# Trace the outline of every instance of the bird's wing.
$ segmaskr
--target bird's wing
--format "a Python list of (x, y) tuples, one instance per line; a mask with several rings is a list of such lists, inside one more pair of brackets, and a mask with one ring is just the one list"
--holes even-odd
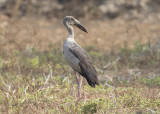
[(95, 84), (99, 85), (98, 84), (98, 82), (97, 73), (95, 69), (89, 56), (85, 50), (76, 44), (73, 46), (75, 47), (69, 48), (69, 50), (75, 57), (79, 59), (80, 63), (79, 61), (79, 67), (80, 65), (81, 72), (79, 72), (82, 76), (86, 78), (87, 81), (90, 86), (95, 87)]

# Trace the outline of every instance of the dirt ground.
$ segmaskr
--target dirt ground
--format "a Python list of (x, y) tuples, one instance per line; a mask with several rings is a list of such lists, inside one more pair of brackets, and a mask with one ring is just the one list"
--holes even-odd
[[(137, 42), (144, 43), (149, 41), (154, 42), (159, 36), (160, 38), (160, 25), (159, 20), (153, 19), (154, 18), (143, 20), (132, 20), (128, 21), (123, 19), (118, 18), (114, 20), (88, 20), (80, 19), (80, 21), (87, 29), (89, 33), (87, 34), (75, 28), (75, 39), (78, 43), (84, 47), (89, 46), (96, 46), (96, 49), (99, 51), (105, 52), (109, 50), (115, 50), (120, 48), (121, 47), (126, 46), (132, 48), (136, 41)], [(33, 18), (25, 17), (18, 19), (11, 19), (6, 16), (2, 15), (0, 17), (0, 44), (1, 52), (4, 51), (8, 51), (14, 49), (18, 49), (23, 50), (29, 48), (35, 48), (38, 50), (47, 50), (49, 46), (53, 45), (53, 46), (61, 48), (65, 39), (67, 36), (67, 31), (63, 25), (62, 23), (63, 19), (51, 19), (49, 20), (41, 18)]]

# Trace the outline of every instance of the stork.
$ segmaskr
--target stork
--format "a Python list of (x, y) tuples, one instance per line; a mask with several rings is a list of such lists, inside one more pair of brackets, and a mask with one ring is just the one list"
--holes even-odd
[(65, 58), (67, 62), (72, 68), (74, 72), (75, 78), (76, 76), (78, 91), (78, 98), (82, 97), (81, 96), (80, 89), (80, 79), (76, 73), (77, 72), (85, 78), (90, 86), (93, 87), (95, 87), (95, 85), (99, 85), (98, 82), (97, 73), (95, 69), (89, 56), (85, 50), (75, 42), (74, 38), (74, 34), (73, 25), (77, 27), (83, 31), (87, 33), (88, 33), (86, 29), (85, 29), (81, 23), (72, 16), (66, 16), (63, 21), (64, 26), (65, 26), (68, 31), (68, 36), (66, 40), (64, 42), (63, 49), (63, 53)]

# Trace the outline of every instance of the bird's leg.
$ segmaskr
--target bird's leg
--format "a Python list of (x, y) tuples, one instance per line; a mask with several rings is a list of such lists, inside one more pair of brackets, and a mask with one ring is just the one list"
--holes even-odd
[(78, 93), (78, 100), (79, 100), (81, 96), (80, 87), (80, 83), (78, 75), (77, 76), (76, 71), (74, 71), (75, 73), (76, 81), (77, 81)]
[(83, 80), (83, 77), (79, 75), (79, 79), (80, 87), (81, 88)]

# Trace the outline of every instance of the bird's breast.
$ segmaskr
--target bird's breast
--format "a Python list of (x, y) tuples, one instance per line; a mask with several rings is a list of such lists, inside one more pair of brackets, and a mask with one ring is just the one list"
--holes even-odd
[(70, 40), (67, 39), (64, 43), (63, 50), (64, 56), (68, 64), (75, 70), (79, 72), (81, 72), (80, 68), (79, 63), (80, 62), (78, 58), (75, 57), (69, 49), (69, 48), (73, 48), (73, 44), (74, 42), (73, 41), (69, 39)]

